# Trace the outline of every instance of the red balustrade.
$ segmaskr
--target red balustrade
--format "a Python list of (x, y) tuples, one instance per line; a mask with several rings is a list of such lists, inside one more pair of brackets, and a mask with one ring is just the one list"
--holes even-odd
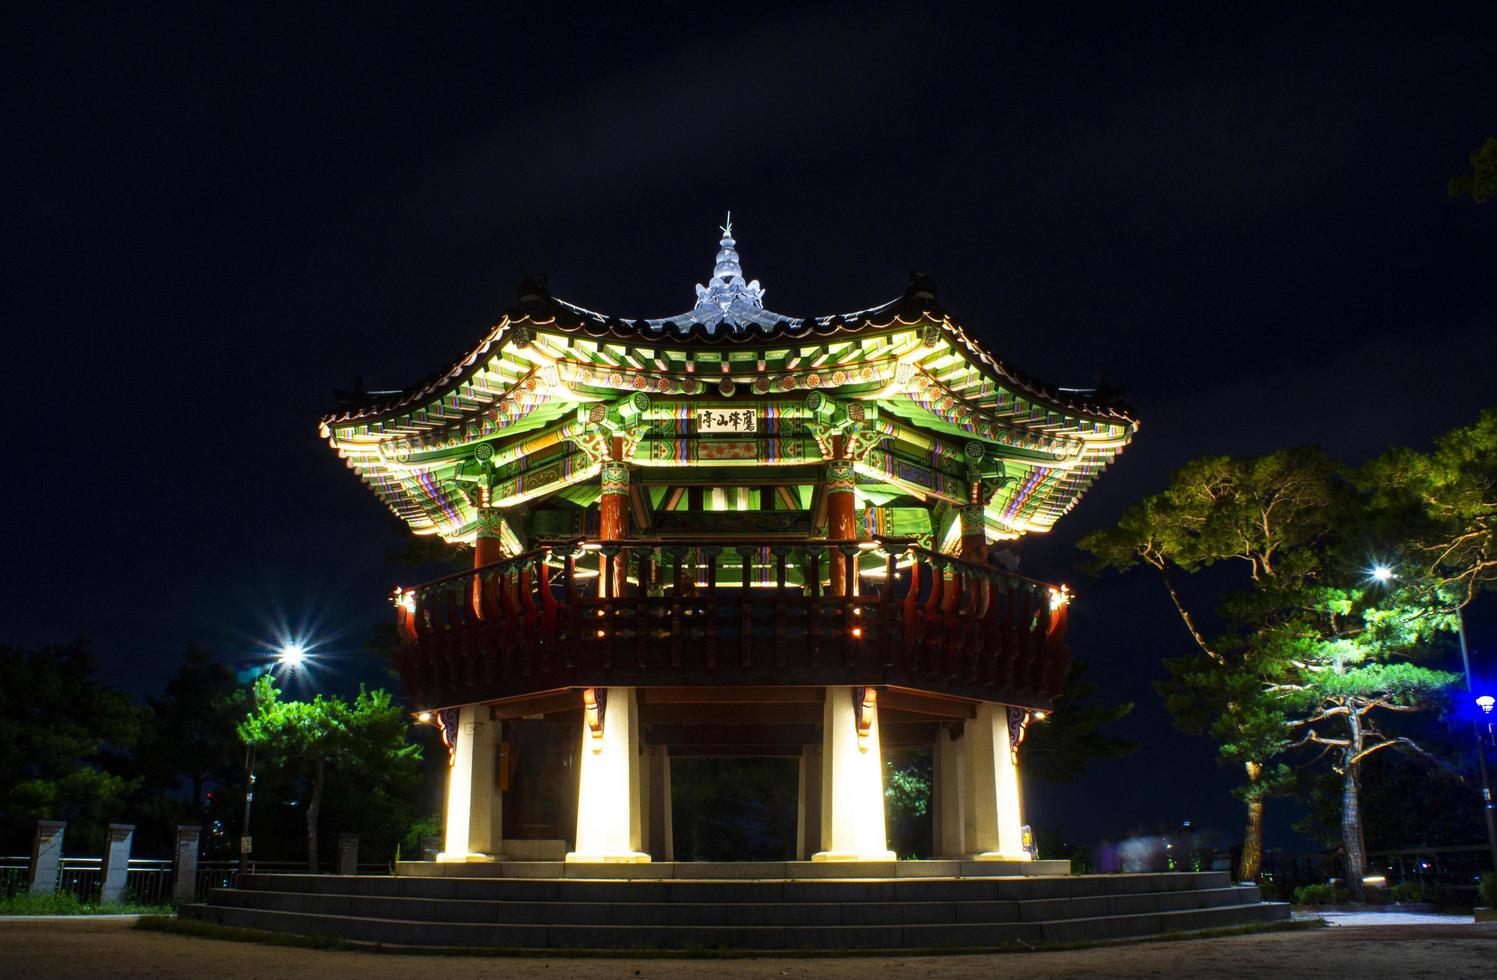
[(917, 547), (907, 540), (887, 538), (869, 542), (812, 539), (764, 541), (644, 540), (548, 543), (524, 554), (443, 578), (396, 596), (402, 645), (395, 660), (408, 698), (420, 707), (433, 708), (578, 686), (819, 685), (895, 685), (1031, 707), (1047, 707), (1060, 688), (1071, 656), (1065, 642), (1065, 595), (1062, 590), (1006, 571)]

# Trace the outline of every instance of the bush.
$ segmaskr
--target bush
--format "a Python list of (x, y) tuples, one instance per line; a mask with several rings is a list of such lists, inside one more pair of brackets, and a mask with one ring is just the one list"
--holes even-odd
[(1414, 881), (1405, 881), (1392, 886), (1388, 890), (1391, 901), (1398, 903), (1419, 903), (1427, 900), (1426, 890), (1420, 882)]
[(1302, 886), (1294, 890), (1294, 904), (1316, 906), (1342, 903), (1346, 899), (1346, 893), (1341, 889), (1326, 883), (1319, 883)]
[(1480, 900), (1483, 905), (1489, 908), (1497, 907), (1497, 874), (1489, 873), (1481, 877), (1478, 891)]
[(70, 893), (60, 893), (48, 895), (32, 895), (28, 893), (19, 893), (0, 902), (0, 914), (11, 915), (72, 915), (83, 914), (83, 904), (77, 896)]
[(401, 860), (403, 854), (405, 860), (421, 860), (420, 839), (424, 836), (442, 835), (444, 829), (441, 817), (436, 815), (418, 817), (409, 827), (403, 839), (398, 843), (396, 860)]
[(1270, 879), (1264, 878), (1258, 882), (1258, 886), (1262, 900), (1267, 901), (1287, 901), (1292, 898), (1286, 886)]
[(104, 903), (83, 900), (71, 893), (63, 893), (33, 896), (24, 893), (0, 899), (0, 915), (87, 915), (110, 914), (171, 914), (171, 905), (154, 905), (144, 904), (131, 897), (122, 902)]

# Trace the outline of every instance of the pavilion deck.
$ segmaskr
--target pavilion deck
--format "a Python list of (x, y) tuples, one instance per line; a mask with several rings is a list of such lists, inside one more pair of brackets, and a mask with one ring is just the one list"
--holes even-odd
[(910, 689), (1031, 708), (1048, 708), (1062, 683), (1071, 656), (1065, 640), (1065, 593), (1055, 586), (889, 538), (870, 541), (777, 538), (748, 541), (684, 538), (552, 542), (517, 556), (442, 578), (397, 595), (402, 644), (395, 659), (408, 698), (427, 709), (583, 687), (716, 687), (869, 685)]

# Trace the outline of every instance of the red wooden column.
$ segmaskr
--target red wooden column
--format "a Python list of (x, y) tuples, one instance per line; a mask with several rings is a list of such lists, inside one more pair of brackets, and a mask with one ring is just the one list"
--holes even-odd
[[(628, 465), (619, 458), (623, 453), (622, 438), (613, 438), (610, 450), (610, 458), (601, 464), (600, 539), (607, 541), (623, 540), (629, 536), (629, 501), (630, 485)], [(614, 576), (616, 594), (623, 594), (624, 590), (622, 586), (623, 564), (619, 559)]]
[(501, 509), (485, 506), (477, 510), (477, 534), (475, 542), (475, 555), (474, 566), (479, 567), (501, 560), (504, 556), (502, 546), (502, 531), (504, 524)]
[[(828, 537), (835, 540), (847, 540), (859, 537), (856, 518), (855, 475), (853, 463), (848, 459), (834, 458), (827, 463), (824, 474), (828, 521)], [(846, 563), (836, 555), (828, 555), (831, 562), (831, 596), (843, 596), (850, 593)], [(843, 447), (843, 437), (833, 438), (834, 451), (839, 455)]]
[[(475, 541), (474, 567), (478, 568), (498, 561), (503, 558), (502, 536), (504, 521), (501, 510), (487, 505), (487, 495), (485, 491), (483, 504), (477, 509), (477, 529)], [(483, 606), (483, 585), (481, 576), (475, 576), (469, 598), (474, 616), (481, 619), (486, 615)]]
[(985, 529), (984, 508), (981, 503), (969, 503), (960, 509), (961, 534), (960, 557), (966, 560), (986, 564), (988, 548)]

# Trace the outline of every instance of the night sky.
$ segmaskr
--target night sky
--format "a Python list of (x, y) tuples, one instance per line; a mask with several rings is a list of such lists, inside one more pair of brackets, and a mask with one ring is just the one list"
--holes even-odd
[[(358, 374), (370, 388), (401, 388), (447, 366), (485, 334), (526, 274), (546, 271), (557, 296), (622, 318), (678, 314), (710, 272), (723, 213), (730, 207), (746, 274), (767, 287), (769, 308), (792, 315), (851, 312), (900, 295), (913, 268), (935, 275), (943, 304), (1002, 360), (1057, 385), (1121, 384), (1143, 423), (1136, 442), (1053, 534), (1027, 542), (1024, 570), (1077, 590), (1071, 645), (1112, 697), (1139, 702), (1119, 731), (1145, 747), (1064, 790), (1033, 788), (1028, 818), (1083, 840), (1182, 817), (1238, 832), (1241, 816), (1207, 742), (1178, 737), (1149, 684), (1186, 641), (1156, 583), (1140, 574), (1088, 579), (1073, 541), (1108, 522), (1190, 457), (1315, 443), (1356, 462), (1393, 443), (1419, 445), (1497, 401), (1497, 205), (1446, 199), (1445, 183), (1497, 126), (1497, 7), (1429, 4), (1371, 16), (1263, 9), (1237, 17), (1186, 13), (1005, 15), (967, 21), (908, 9), (696, 4), (665, 12), (490, 8), (481, 16), (423, 5), (135, 5), (139, 11), (56, 4), (9, 17), (3, 56), (4, 385), (4, 642), (34, 645), (88, 636), (110, 683), (155, 692), (190, 641), (238, 664), (260, 656), (279, 629), (310, 630), (329, 660), (319, 679), (336, 690), (379, 675), (358, 651), (394, 586), (426, 575), (389, 559), (401, 529), (318, 437), (317, 420)], [(1291, 840), (1283, 807), (1269, 842)]]

